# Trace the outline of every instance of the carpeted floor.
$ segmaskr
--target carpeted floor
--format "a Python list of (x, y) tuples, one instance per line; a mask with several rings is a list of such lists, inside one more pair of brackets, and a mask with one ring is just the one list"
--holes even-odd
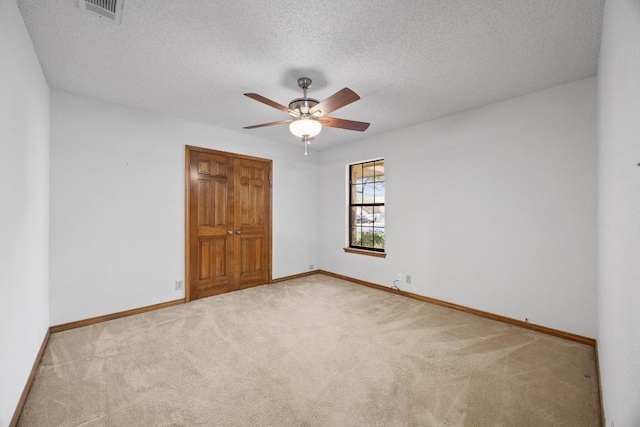
[(600, 426), (598, 391), (594, 351), (591, 347), (321, 275), (249, 289), (52, 335), (18, 424), (22, 426), (454, 426)]

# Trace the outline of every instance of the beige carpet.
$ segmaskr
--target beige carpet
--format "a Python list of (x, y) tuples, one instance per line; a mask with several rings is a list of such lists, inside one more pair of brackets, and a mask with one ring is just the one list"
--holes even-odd
[(52, 335), (18, 425), (22, 426), (473, 426), (599, 426), (599, 404), (593, 348), (321, 275), (317, 275), (218, 296), (182, 305)]

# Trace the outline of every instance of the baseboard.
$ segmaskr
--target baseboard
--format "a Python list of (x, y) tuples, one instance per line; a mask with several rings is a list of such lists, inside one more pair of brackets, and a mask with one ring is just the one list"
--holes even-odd
[(67, 323), (54, 326), (50, 328), (51, 333), (54, 333), (76, 328), (82, 327), (124, 317), (126, 317), (151, 311), (178, 305), (182, 304), (186, 301), (183, 299), (175, 300), (148, 306), (124, 311), (116, 313), (99, 316), (87, 319)]
[(591, 338), (523, 321), (483, 311), (460, 305), (436, 299), (405, 291), (399, 290), (369, 282), (318, 269), (318, 273), (341, 279), (373, 288), (405, 296), (411, 298), (441, 306), (457, 310), (509, 324), (532, 330), (594, 347), (596, 344), (596, 340)]
[(596, 341), (594, 346), (596, 366), (596, 370), (598, 386), (599, 397), (600, 405), (600, 409), (601, 423), (602, 427), (606, 427), (606, 421), (604, 403), (604, 399), (602, 387), (600, 368), (599, 357), (599, 351), (597, 341)]
[(25, 403), (32, 384), (36, 374), (48, 342), (51, 332), (48, 328), (38, 353), (35, 359), (30, 373), (20, 398), (17, 405), (13, 416), (9, 425), (11, 427), (15, 427), (17, 424)]
[(270, 283), (277, 283), (286, 281), (299, 278), (305, 277), (317, 274), (321, 271), (319, 270), (313, 270), (306, 272), (289, 276), (282, 277), (277, 279), (272, 279)]
[[(322, 274), (392, 293), (468, 313), (543, 333), (553, 336), (596, 347), (596, 340), (591, 338), (531, 323), (488, 312), (409, 292), (400, 290), (327, 271), (319, 269), (276, 279), (272, 279), (270, 283), (277, 283), (318, 274)], [(134, 309), (63, 324), (52, 326), (49, 332), (54, 333), (120, 318), (182, 304), (186, 301), (181, 299)]]

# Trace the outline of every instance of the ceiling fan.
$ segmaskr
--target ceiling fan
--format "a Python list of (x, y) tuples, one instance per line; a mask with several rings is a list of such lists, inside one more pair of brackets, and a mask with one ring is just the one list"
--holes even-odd
[(289, 119), (243, 127), (243, 129), (251, 129), (288, 123), (290, 131), (296, 136), (300, 137), (305, 146), (305, 155), (307, 155), (307, 147), (312, 139), (319, 134), (323, 126), (359, 131), (364, 131), (369, 127), (370, 123), (334, 118), (325, 115), (354, 102), (361, 98), (349, 88), (344, 88), (321, 102), (316, 99), (307, 97), (307, 90), (312, 84), (312, 80), (307, 77), (300, 77), (297, 84), (303, 91), (303, 97), (292, 100), (287, 107), (255, 93), (247, 93), (243, 95), (277, 109), (293, 117)]

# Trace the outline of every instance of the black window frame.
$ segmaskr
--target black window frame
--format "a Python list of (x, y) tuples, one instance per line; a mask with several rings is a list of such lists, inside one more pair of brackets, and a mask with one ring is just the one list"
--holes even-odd
[[(370, 208), (372, 212), (375, 212), (376, 208), (385, 207), (386, 194), (383, 202), (379, 202), (375, 201), (375, 189), (374, 192), (374, 203), (364, 203), (364, 199), (359, 203), (354, 203), (355, 198), (353, 193), (354, 189), (358, 183), (352, 181), (354, 176), (353, 167), (364, 167), (362, 166), (374, 163), (374, 170), (379, 161), (384, 169), (384, 158), (375, 159), (349, 164), (348, 173), (349, 199), (348, 207), (349, 213), (349, 219), (348, 230), (349, 228), (348, 248), (365, 251), (370, 251), (378, 253), (385, 253), (385, 242), (383, 241), (383, 248), (375, 247), (375, 229), (383, 228), (383, 235), (386, 241), (386, 227), (375, 226), (375, 215), (373, 226), (371, 226), (373, 234), (372, 241), (372, 246), (355, 245), (353, 241), (354, 234), (353, 229), (359, 224), (354, 217), (354, 208), (360, 208), (361, 213), (363, 208)], [(386, 177), (381, 181), (377, 181), (376, 176), (374, 172), (374, 183), (379, 182), (386, 183)], [(362, 219), (360, 223), (361, 236), (363, 233)], [(385, 195), (386, 193), (386, 184), (385, 186)]]

